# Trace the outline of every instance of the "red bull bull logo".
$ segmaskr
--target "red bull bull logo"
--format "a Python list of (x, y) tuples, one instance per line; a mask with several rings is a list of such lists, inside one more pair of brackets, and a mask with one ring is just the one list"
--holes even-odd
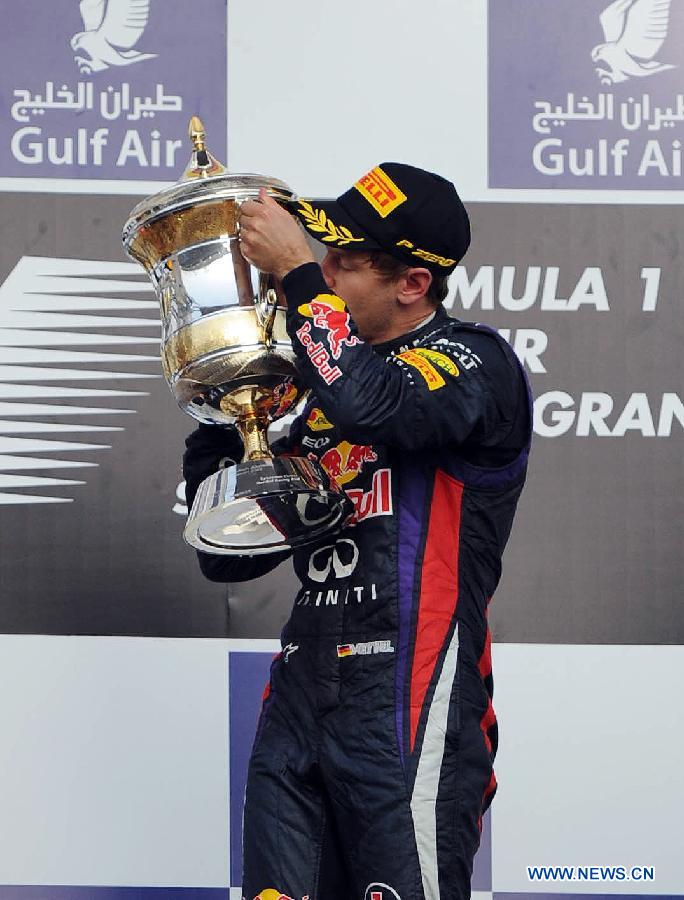
[(298, 311), (302, 314), (313, 319), (313, 324), (317, 327), (328, 331), (328, 343), (334, 360), (339, 360), (343, 346), (351, 347), (362, 343), (357, 336), (351, 334), (351, 320), (343, 300), (335, 295), (331, 294), (320, 294), (309, 303), (300, 306)]
[(320, 457), (319, 462), (328, 474), (340, 485), (347, 484), (356, 478), (361, 472), (365, 463), (377, 461), (378, 457), (371, 446), (354, 445), (344, 441), (330, 449)]
[[(265, 889), (258, 894), (253, 900), (295, 900), (288, 895), (286, 895), (275, 889)], [(308, 895), (301, 899), (304, 900), (309, 900)]]

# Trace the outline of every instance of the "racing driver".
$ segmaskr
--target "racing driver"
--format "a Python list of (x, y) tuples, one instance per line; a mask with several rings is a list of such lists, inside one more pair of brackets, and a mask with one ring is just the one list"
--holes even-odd
[[(294, 551), (293, 564), (301, 585), (282, 637), (283, 652), (274, 661), (249, 768), (244, 819), (244, 897), (331, 900), (456, 900), (469, 897), (473, 858), (480, 842), (482, 818), (497, 788), (492, 766), (497, 747), (487, 607), (501, 576), (501, 560), (525, 477), (531, 432), (530, 397), (524, 372), (508, 344), (493, 330), (450, 317), (443, 307), (448, 277), (470, 246), (470, 221), (453, 185), (439, 176), (409, 165), (385, 162), (370, 171), (335, 201), (300, 200), (294, 216), (265, 193), (241, 206), (241, 250), (250, 263), (280, 279), (287, 301), (287, 325), (302, 377), (312, 396), (280, 451), (316, 458), (348, 493), (356, 509), (351, 521), (337, 536)], [(217, 469), (222, 458), (242, 459), (242, 445), (235, 429), (201, 425), (188, 439), (184, 463), (188, 504), (192, 504), (199, 482)], [(214, 581), (242, 581), (267, 573), (289, 553), (240, 558), (199, 554), (202, 572)], [(302, 226), (328, 249), (321, 266), (316, 263)]]

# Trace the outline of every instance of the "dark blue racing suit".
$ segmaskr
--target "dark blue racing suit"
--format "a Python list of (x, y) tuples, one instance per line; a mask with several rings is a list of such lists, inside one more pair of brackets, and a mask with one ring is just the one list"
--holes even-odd
[[(440, 307), (430, 322), (395, 340), (374, 347), (362, 342), (342, 301), (330, 293), (316, 263), (296, 269), (284, 279), (288, 325), (302, 375), (313, 397), (291, 428), (287, 452), (315, 457), (346, 490), (356, 506), (354, 519), (336, 536), (296, 551), (292, 562), (302, 585), (282, 637), (283, 651), (274, 662), (249, 769), (244, 824), (244, 897), (250, 900), (271, 889), (295, 900), (451, 900), (469, 897), (473, 858), (479, 844), (482, 816), (497, 789), (492, 766), (497, 746), (487, 608), (500, 577), (502, 556), (525, 478), (531, 431), (530, 397), (525, 376), (511, 348), (492, 330), (453, 319)], [(188, 439), (185, 466), (189, 504), (201, 480), (216, 469), (221, 456), (242, 457), (235, 430), (202, 426)], [(239, 559), (199, 554), (202, 571), (214, 581), (240, 581), (266, 573), (288, 554)]]

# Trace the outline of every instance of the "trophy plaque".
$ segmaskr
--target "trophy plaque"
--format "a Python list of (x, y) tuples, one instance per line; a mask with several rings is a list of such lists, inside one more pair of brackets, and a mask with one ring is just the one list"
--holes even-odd
[(184, 532), (185, 540), (197, 549), (216, 554), (255, 555), (300, 546), (338, 531), (353, 511), (350, 499), (316, 462), (305, 457), (272, 457), (267, 440), (268, 425), (294, 409), (305, 394), (295, 366), (295, 356), (285, 326), (285, 311), (279, 304), (278, 287), (271, 275), (257, 271), (241, 254), (239, 246), (239, 208), (242, 201), (257, 198), (262, 187), (284, 205), (293, 199), (293, 192), (281, 181), (255, 174), (230, 174), (207, 150), (203, 125), (195, 116), (189, 124), (194, 153), (180, 181), (141, 202), (133, 209), (122, 233), (126, 254), (143, 265), (151, 280), (161, 307), (162, 337), (161, 353), (164, 376), (180, 408), (199, 421), (218, 426), (235, 425), (244, 441), (244, 461), (225, 467), (201, 483)]

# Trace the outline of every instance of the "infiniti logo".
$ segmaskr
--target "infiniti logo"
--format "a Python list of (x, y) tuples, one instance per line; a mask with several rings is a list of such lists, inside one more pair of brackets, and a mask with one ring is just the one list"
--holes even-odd
[(325, 582), (332, 572), (335, 578), (344, 578), (350, 576), (354, 571), (358, 562), (359, 552), (357, 545), (350, 539), (344, 538), (337, 540), (334, 545), (327, 545), (316, 550), (311, 556), (309, 561), (308, 576), (311, 580), (321, 583)]

